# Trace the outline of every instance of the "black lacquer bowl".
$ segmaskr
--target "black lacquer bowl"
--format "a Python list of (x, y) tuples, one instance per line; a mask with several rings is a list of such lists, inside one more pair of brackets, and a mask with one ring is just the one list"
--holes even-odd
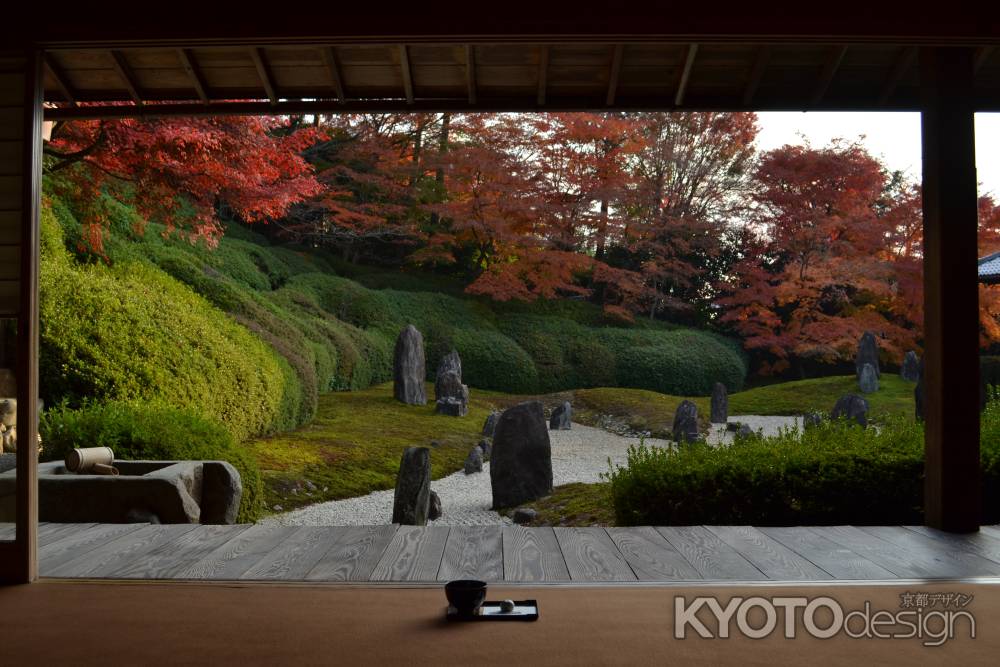
[(471, 615), (480, 607), (485, 599), (487, 591), (487, 583), (479, 580), (454, 580), (446, 583), (445, 591), (448, 601), (460, 614)]

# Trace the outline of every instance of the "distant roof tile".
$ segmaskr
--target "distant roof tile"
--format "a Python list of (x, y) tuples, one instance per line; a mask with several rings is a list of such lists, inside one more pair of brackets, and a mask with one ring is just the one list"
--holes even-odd
[(983, 283), (992, 284), (1000, 284), (1000, 252), (998, 252), (979, 259), (979, 281)]

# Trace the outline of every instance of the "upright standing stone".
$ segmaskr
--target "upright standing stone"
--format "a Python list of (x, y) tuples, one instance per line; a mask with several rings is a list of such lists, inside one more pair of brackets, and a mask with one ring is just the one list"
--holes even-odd
[(925, 403), (924, 376), (924, 364), (922, 359), (919, 364), (919, 370), (917, 383), (914, 390), (915, 414), (916, 421), (924, 421)]
[(842, 397), (837, 401), (830, 417), (835, 420), (845, 418), (852, 420), (863, 426), (867, 426), (867, 415), (869, 408), (867, 400), (855, 394), (849, 394)]
[(879, 354), (879, 349), (877, 340), (875, 336), (872, 332), (865, 332), (859, 342), (856, 360), (856, 375), (859, 381), (865, 364), (867, 363), (872, 365), (875, 371), (876, 377), (880, 377)]
[(700, 438), (700, 432), (698, 424), (698, 414), (696, 405), (688, 400), (684, 400), (678, 407), (675, 414), (672, 431), (674, 441), (678, 443), (690, 442), (697, 442)]
[(423, 339), (421, 334), (413, 325), (409, 325), (400, 332), (397, 339), (394, 352), (394, 397), (403, 403), (415, 405), (423, 405), (427, 403), (425, 387), (426, 372)]
[(865, 363), (859, 379), (859, 388), (862, 393), (868, 394), (877, 392), (879, 388), (879, 379), (874, 367), (869, 363)]
[(443, 514), (443, 509), (441, 500), (439, 496), (435, 491), (431, 490), (429, 497), (429, 508), (428, 519), (432, 521), (440, 519)]
[(441, 359), (436, 372), (435, 395), (436, 400), (444, 396), (449, 396), (454, 395), (448, 391), (454, 391), (454, 388), (449, 384), (442, 385), (442, 377), (449, 372), (454, 373), (460, 384), (462, 379), (462, 368), (460, 356), (456, 350), (452, 350)]
[(469, 388), (462, 381), (462, 374), (461, 361), (457, 351), (453, 350), (442, 358), (436, 373), (435, 390), (436, 412), (453, 416), (466, 416), (468, 409)]
[(902, 379), (912, 382), (918, 382), (920, 371), (919, 364), (919, 360), (915, 352), (911, 350), (905, 354), (900, 373)]
[(410, 447), (403, 452), (397, 477), (393, 507), (392, 522), (404, 525), (426, 525), (430, 509), (430, 486), (431, 476), (430, 449), (425, 447)]
[(490, 474), (494, 509), (513, 507), (552, 493), (553, 480), (550, 442), (542, 405), (538, 400), (519, 404), (504, 411), (498, 421), (494, 436), (490, 465)]
[(483, 451), (477, 446), (471, 449), (464, 463), (464, 474), (469, 475), (475, 473), (482, 472), (483, 466)]
[(727, 390), (724, 384), (717, 382), (714, 386), (711, 398), (710, 419), (712, 423), (719, 424), (725, 424), (728, 420), (728, 397)]
[(494, 436), (495, 428), (501, 414), (500, 412), (492, 412), (486, 419), (483, 426), (482, 433), (483, 437), (491, 438)]
[(567, 400), (554, 409), (551, 415), (549, 425), (550, 430), (571, 430), (572, 406)]

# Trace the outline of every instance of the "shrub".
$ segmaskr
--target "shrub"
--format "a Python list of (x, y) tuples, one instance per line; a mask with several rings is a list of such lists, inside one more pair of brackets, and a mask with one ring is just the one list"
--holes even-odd
[(981, 364), (981, 368), (982, 382), (988, 386), (1000, 387), (1000, 356), (983, 356), (980, 358)]
[(625, 387), (640, 388), (676, 395), (710, 395), (715, 382), (722, 382), (731, 393), (742, 389), (747, 369), (745, 360), (739, 352), (713, 335), (692, 330), (660, 331), (640, 331), (609, 329), (600, 332), (599, 337), (616, 355), (618, 384)]
[(128, 399), (161, 399), (175, 406), (190, 407), (222, 422), (240, 440), (272, 429), (286, 381), (277, 358), (270, 348), (186, 287), (154, 267), (130, 262), (114, 266), (76, 264), (67, 258), (59, 240), (59, 228), (49, 209), (43, 209), (42, 228), (44, 254), (40, 282), (40, 373), (44, 399), (51, 403), (64, 399), (77, 404), (88, 398)]
[[(922, 522), (923, 478), (923, 427), (909, 418), (890, 417), (876, 429), (863, 429), (846, 421), (832, 422), (807, 430), (800, 436), (793, 431), (774, 437), (738, 439), (732, 446), (715, 448), (700, 443), (677, 450), (640, 446), (630, 451), (626, 465), (609, 473), (616, 518), (621, 525), (749, 524), (760, 525), (863, 524), (910, 524)], [(1000, 405), (995, 400), (983, 415), (982, 460), (984, 495), (983, 521), (992, 524), (1000, 519)]]
[(148, 403), (112, 401), (104, 403), (89, 403), (76, 410), (63, 405), (45, 410), (40, 421), (40, 431), (44, 443), (43, 456), (46, 460), (60, 460), (75, 447), (109, 446), (119, 459), (180, 460), (224, 460), (232, 464), (240, 473), (243, 489), (238, 518), (238, 522), (253, 522), (260, 516), (263, 490), (261, 477), (256, 463), (250, 455), (239, 448), (229, 431), (219, 423), (203, 416), (196, 411), (177, 408), (158, 402)]
[(530, 356), (511, 339), (494, 330), (481, 330), (459, 329), (454, 334), (455, 347), (459, 352), (462, 359), (463, 373), (463, 381), (471, 386), (511, 393), (531, 393), (535, 391), (538, 383), (538, 373)]

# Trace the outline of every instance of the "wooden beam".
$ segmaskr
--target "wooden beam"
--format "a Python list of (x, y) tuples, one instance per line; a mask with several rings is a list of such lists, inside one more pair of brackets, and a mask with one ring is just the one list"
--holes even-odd
[(407, 45), (404, 44), (399, 46), (400, 64), (403, 85), (405, 97), (407, 104), (412, 105), (414, 102), (414, 92), (411, 67)]
[(49, 75), (55, 82), (65, 100), (75, 106), (78, 104), (75, 93), (69, 83), (65, 73), (59, 65), (48, 52), (43, 54), (44, 66)]
[(616, 44), (613, 51), (609, 75), (609, 81), (606, 100), (606, 105), (610, 106), (614, 105), (619, 80), (624, 48), (623, 44)]
[(260, 81), (271, 104), (275, 106), (278, 102), (278, 97), (270, 68), (266, 60), (266, 56), (262, 48), (256, 47), (252, 47), (249, 51), (256, 68)]
[(466, 68), (466, 77), (468, 96), (468, 101), (470, 105), (475, 105), (477, 97), (476, 65), (475, 62), (475, 45), (465, 44)]
[(137, 106), (141, 106), (143, 102), (135, 77), (123, 53), (118, 50), (111, 50), (110, 52), (116, 72), (124, 84), (130, 96)]
[(209, 104), (208, 88), (198, 65), (191, 50), (184, 48), (179, 48), (177, 52), (179, 60), (199, 98), (205, 104)]
[(692, 43), (688, 47), (674, 98), (674, 106), (680, 107), (683, 104), (692, 69), (698, 50), (698, 43)]
[(759, 48), (747, 82), (744, 92), (742, 100), (744, 106), (750, 106), (758, 88), (761, 80), (769, 62), (771, 54), (771, 48), (767, 44)]
[(818, 105), (824, 99), (829, 88), (836, 75), (848, 49), (848, 45), (841, 45), (832, 47), (826, 60), (816, 86), (813, 92), (810, 100), (813, 105)]
[(913, 65), (917, 57), (917, 47), (904, 47), (898, 55), (888, 76), (879, 94), (877, 103), (879, 107), (885, 106), (895, 91), (900, 81)]
[(546, 105), (547, 83), (547, 77), (549, 58), (549, 52), (550, 46), (541, 44), (539, 54), (538, 78), (537, 85), (537, 105), (541, 107)]
[(977, 247), (978, 224), (973, 92), (974, 49), (970, 48), (928, 47), (920, 48), (922, 149), (923, 153), (924, 313), (925, 524), (945, 531), (964, 532), (979, 530), (982, 509), (980, 459), (979, 309)]
[(335, 48), (331, 46), (321, 48), (321, 53), (325, 64), (329, 74), (334, 92), (340, 104), (346, 104), (346, 96), (344, 90), (339, 60)]

